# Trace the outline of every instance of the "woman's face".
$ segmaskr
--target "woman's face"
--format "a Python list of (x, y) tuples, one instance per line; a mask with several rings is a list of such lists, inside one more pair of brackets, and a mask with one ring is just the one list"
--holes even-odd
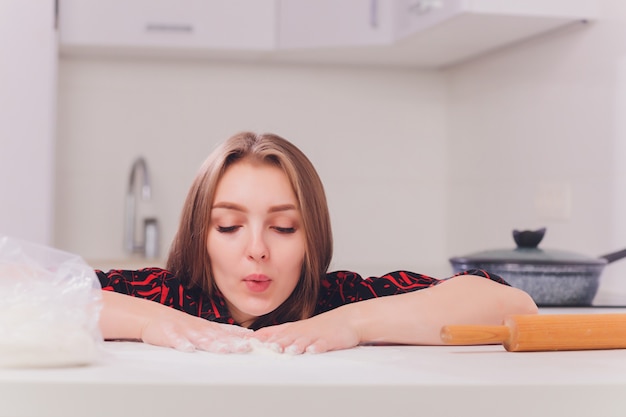
[(247, 326), (258, 317), (276, 309), (288, 298), (298, 283), (305, 252), (305, 237), (298, 202), (286, 174), (277, 166), (243, 160), (235, 163), (228, 168), (218, 184), (212, 209), (207, 245), (215, 283), (224, 296), (233, 319), (243, 326)]

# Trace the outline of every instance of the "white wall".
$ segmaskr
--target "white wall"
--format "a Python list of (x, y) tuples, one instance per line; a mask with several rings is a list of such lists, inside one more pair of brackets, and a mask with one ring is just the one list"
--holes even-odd
[[(60, 71), (56, 246), (93, 258), (122, 258), (123, 198), (132, 158), (141, 153), (147, 157), (154, 179), (154, 212), (162, 223), (164, 250), (174, 234), (183, 197), (197, 167), (217, 142), (240, 130), (272, 131), (291, 139), (311, 157), (327, 186), (336, 237), (334, 268), (354, 269), (368, 275), (402, 267), (439, 276), (448, 274), (447, 257), (490, 248), (512, 247), (511, 229), (547, 226), (549, 230), (542, 247), (566, 249), (595, 256), (626, 247), (626, 82), (626, 4), (619, 0), (600, 0), (601, 20), (585, 27), (544, 36), (441, 72), (406, 69), (383, 69), (244, 65), (182, 60), (62, 59)], [(612, 295), (626, 297), (626, 259), (606, 267), (599, 298), (610, 301)]]
[(54, 135), (55, 127), (54, 102), (55, 98), (57, 49), (54, 27), (54, 1), (38, 2), (24, 2), (20, 0), (0, 1), (0, 234), (44, 244), (52, 244), (53, 234)]
[[(626, 247), (626, 86), (626, 5), (618, 0), (600, 1), (603, 6), (600, 20), (583, 28), (553, 34), (448, 70), (449, 110), (449, 174), (447, 232), (448, 250), (457, 254), (500, 247), (514, 247), (510, 232), (514, 228), (549, 227), (541, 247), (566, 249), (596, 256)], [(626, 295), (626, 260), (605, 267), (599, 298), (611, 292)], [(551, 203), (545, 201), (544, 190), (551, 190), (565, 197)]]
[(178, 60), (136, 59), (62, 59), (60, 65), (58, 150), (57, 167), (56, 246), (91, 259), (122, 258), (124, 200), (131, 163), (135, 156), (145, 154), (153, 177), (153, 203), (148, 209), (159, 218), (162, 228), (162, 248), (165, 252), (177, 227), (181, 205), (197, 168), (215, 145), (240, 130), (276, 132), (299, 145), (315, 164), (325, 184), (331, 208), (336, 247), (333, 268), (356, 269), (367, 276), (402, 268), (428, 272), (445, 259), (445, 159), (445, 93), (443, 75), (433, 72), (320, 67), (259, 66)]

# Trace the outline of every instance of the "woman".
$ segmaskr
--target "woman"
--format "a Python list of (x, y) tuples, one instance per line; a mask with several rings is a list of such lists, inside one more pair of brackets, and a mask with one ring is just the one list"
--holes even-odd
[(446, 324), (500, 324), (507, 314), (536, 314), (536, 305), (527, 294), (506, 284), (501, 278), (482, 271), (469, 271), (447, 280), (440, 280), (406, 271), (397, 271), (378, 278), (363, 279), (357, 274), (346, 271), (327, 273), (332, 254), (332, 239), (329, 214), (322, 184), (313, 166), (303, 153), (291, 143), (275, 135), (244, 132), (227, 140), (208, 157), (192, 185), (183, 208), (180, 226), (171, 247), (166, 270), (151, 268), (138, 271), (97, 271), (103, 290), (104, 306), (99, 324), (106, 339), (133, 339), (187, 351), (198, 349), (219, 352), (249, 351), (255, 338), (274, 349), (291, 353), (318, 352), (348, 348), (364, 343), (440, 344), (439, 329)]

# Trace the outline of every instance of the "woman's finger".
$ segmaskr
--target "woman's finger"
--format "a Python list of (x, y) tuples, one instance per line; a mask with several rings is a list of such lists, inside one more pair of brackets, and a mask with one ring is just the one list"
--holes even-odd
[(189, 352), (187, 353), (193, 352), (196, 350), (195, 346), (190, 342), (184, 338), (180, 338), (173, 343), (172, 347), (176, 350), (184, 352)]
[(153, 324), (152, 323), (144, 328), (142, 334), (142, 338), (143, 342), (154, 345), (170, 347), (180, 351), (191, 352), (195, 350), (194, 344), (178, 330), (175, 324), (169, 321)]
[(284, 348), (284, 352), (285, 354), (294, 355), (298, 355), (304, 353), (305, 349), (305, 345), (298, 343), (292, 343)]

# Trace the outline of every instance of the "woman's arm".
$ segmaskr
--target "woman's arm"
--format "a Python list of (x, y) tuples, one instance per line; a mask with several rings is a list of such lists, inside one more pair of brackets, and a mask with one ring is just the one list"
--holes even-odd
[(169, 347), (184, 351), (192, 351), (196, 349), (217, 352), (243, 352), (251, 349), (250, 343), (242, 337), (252, 331), (238, 326), (212, 322), (160, 304), (155, 302), (110, 291), (102, 291), (103, 306), (100, 316), (99, 324), (104, 339), (121, 339), (140, 340), (150, 344)]
[(382, 297), (345, 305), (307, 320), (259, 329), (254, 336), (266, 342), (277, 343), (288, 352), (299, 353), (306, 351), (320, 352), (351, 347), (364, 343), (377, 343), (425, 344), (432, 345), (441, 344), (440, 331), (442, 326), (452, 324), (501, 324), (505, 316), (512, 314), (537, 314), (537, 307), (528, 294), (518, 289), (497, 283), (486, 278), (469, 275), (461, 275), (445, 281), (436, 286), (404, 294)]
[(385, 297), (366, 301), (373, 301), (367, 304), (354, 303), (354, 315), (351, 319), (356, 321), (360, 342), (388, 342), (414, 344), (442, 344), (440, 332), (443, 325), (460, 324), (501, 324), (506, 316), (512, 314), (537, 314), (537, 307), (530, 296), (521, 290), (480, 277), (469, 275), (464, 275), (447, 280), (436, 286), (423, 290), (391, 297)]

